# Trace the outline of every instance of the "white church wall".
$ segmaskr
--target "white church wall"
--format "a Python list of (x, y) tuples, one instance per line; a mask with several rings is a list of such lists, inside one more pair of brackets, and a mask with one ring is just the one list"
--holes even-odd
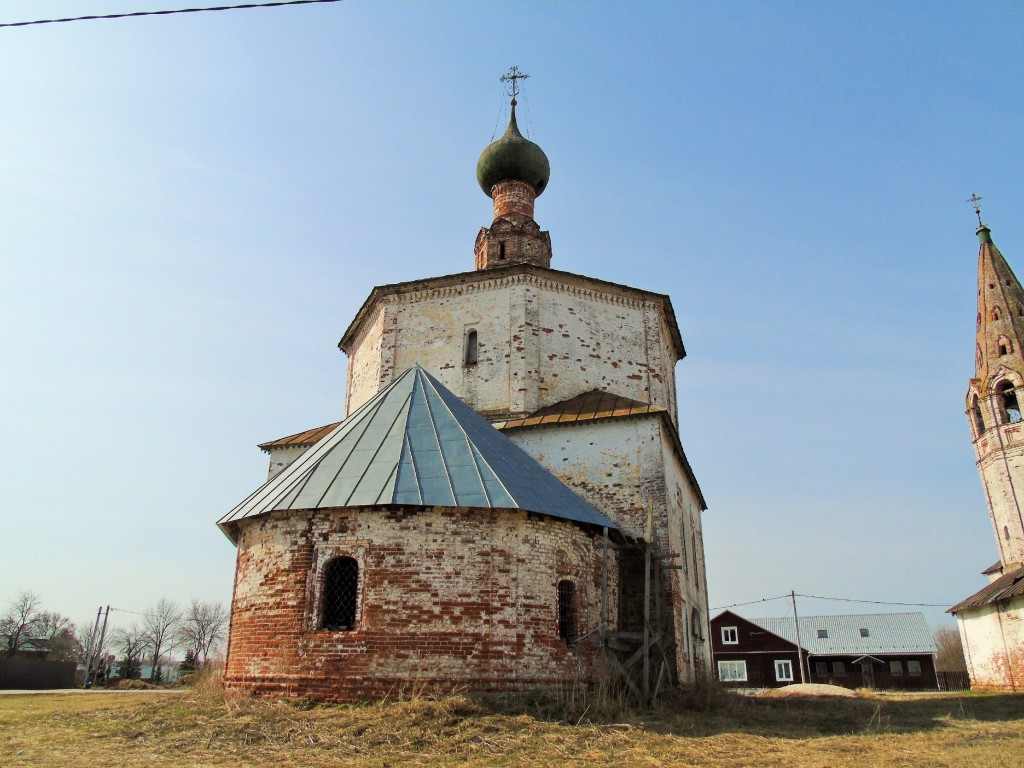
[[(514, 273), (487, 275), (465, 282), (445, 285), (441, 279), (425, 282), (425, 289), (399, 293), (379, 300), (381, 333), (365, 332), (351, 347), (347, 413), (351, 413), (394, 376), (417, 362), (481, 414), (493, 419), (521, 416), (596, 388), (665, 407), (675, 420), (674, 348), (661, 302), (641, 300), (632, 289), (595, 289), (582, 278)], [(466, 365), (465, 352), (468, 331), (477, 331), (478, 350), (476, 363)]]
[(958, 614), (958, 625), (966, 655), (973, 687), (1024, 690), (1024, 598), (1017, 598), (1001, 609), (993, 605), (988, 605)]
[(268, 449), (267, 452), (270, 456), (269, 461), (268, 480), (272, 478), (290, 464), (310, 446), (282, 446)]
[[(1024, 476), (1024, 424), (1014, 424), (990, 431), (977, 443), (976, 448), (982, 458), (979, 469), (990, 506), (990, 517), (1001, 558), (1003, 564), (1024, 563), (1024, 511), (1024, 485), (1021, 481)], [(1005, 447), (1000, 451), (1000, 439)]]

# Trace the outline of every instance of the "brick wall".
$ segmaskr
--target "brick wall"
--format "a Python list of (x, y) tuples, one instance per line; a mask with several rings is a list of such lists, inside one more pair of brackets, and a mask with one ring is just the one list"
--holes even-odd
[[(569, 649), (558, 637), (556, 588), (559, 579), (571, 579), (576, 585), (579, 635), (595, 629), (601, 618), (601, 533), (570, 522), (519, 511), (452, 508), (354, 508), (273, 514), (242, 522), (225, 682), (228, 688), (341, 701), (370, 699), (422, 691), (462, 689), (497, 691), (555, 687), (592, 676), (594, 647), (586, 640)], [(335, 556), (350, 556), (360, 564), (356, 629), (336, 632), (319, 629), (323, 568)], [(616, 616), (617, 581), (614, 560), (609, 569), (610, 616)]]

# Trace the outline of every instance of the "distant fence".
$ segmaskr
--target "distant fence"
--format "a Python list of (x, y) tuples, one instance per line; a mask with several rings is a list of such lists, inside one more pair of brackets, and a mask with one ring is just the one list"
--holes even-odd
[(963, 691), (970, 690), (970, 679), (968, 671), (938, 671), (937, 675), (940, 690), (949, 691)]
[(74, 687), (76, 666), (75, 662), (63, 662), (21, 658), (0, 658), (0, 689), (21, 689), (36, 690)]

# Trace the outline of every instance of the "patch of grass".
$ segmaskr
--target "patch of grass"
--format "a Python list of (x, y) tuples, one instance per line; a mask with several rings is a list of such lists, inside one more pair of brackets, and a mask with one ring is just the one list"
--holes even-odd
[(498, 706), (458, 696), (366, 705), (329, 705), (223, 696), (213, 680), (182, 695), (154, 692), (0, 697), (0, 766), (65, 766), (89, 768), (136, 765), (325, 768), (329, 766), (557, 766), (566, 765), (631, 766), (778, 766), (814, 768), (848, 766), (1021, 766), (1024, 753), (1024, 696), (996, 695), (863, 696), (856, 698), (753, 698), (718, 693), (706, 704), (681, 695), (650, 712), (621, 714), (618, 721), (596, 722), (588, 715), (575, 719), (531, 701)]

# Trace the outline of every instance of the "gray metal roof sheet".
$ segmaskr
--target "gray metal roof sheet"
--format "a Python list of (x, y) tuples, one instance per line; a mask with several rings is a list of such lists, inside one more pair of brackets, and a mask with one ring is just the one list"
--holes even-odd
[[(854, 654), (861, 655), (907, 653), (936, 653), (936, 646), (931, 632), (922, 613), (916, 612), (850, 615), (801, 616), (799, 620), (801, 646), (812, 655)], [(792, 617), (780, 618), (753, 618), (748, 620), (796, 645), (795, 623)], [(828, 637), (818, 638), (819, 630), (825, 630)], [(867, 629), (867, 637), (861, 636), (861, 629)]]
[(232, 522), (274, 511), (385, 504), (522, 509), (565, 519), (613, 528), (617, 527), (425, 371), (417, 365), (409, 369), (217, 522), (227, 535), (234, 539)]

